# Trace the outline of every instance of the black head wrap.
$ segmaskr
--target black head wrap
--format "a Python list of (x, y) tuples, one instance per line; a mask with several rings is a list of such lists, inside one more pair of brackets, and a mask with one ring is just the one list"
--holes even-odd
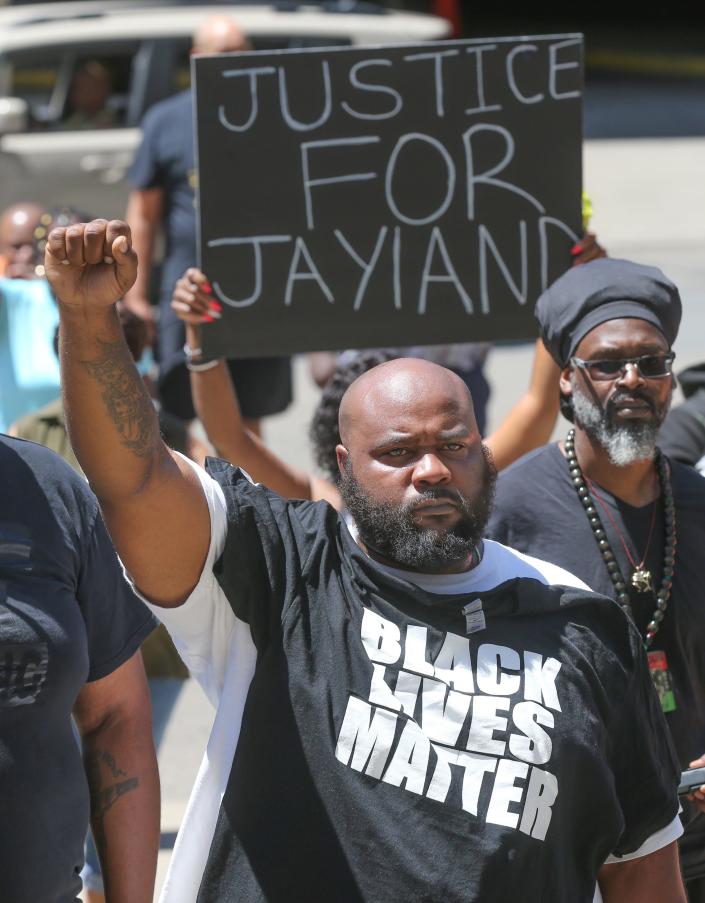
[(656, 326), (664, 335), (670, 348), (676, 337), (682, 314), (681, 300), (676, 286), (657, 268), (618, 259), (606, 258), (571, 268), (555, 282), (539, 297), (535, 311), (544, 345), (560, 367), (565, 367), (585, 335), (600, 324), (613, 319), (632, 318), (642, 319)]

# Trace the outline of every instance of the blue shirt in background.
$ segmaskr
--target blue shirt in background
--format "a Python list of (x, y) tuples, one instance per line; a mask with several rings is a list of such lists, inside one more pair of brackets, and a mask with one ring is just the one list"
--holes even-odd
[(44, 406), (59, 395), (60, 379), (59, 363), (54, 350), (54, 337), (59, 321), (58, 309), (46, 279), (0, 279), (0, 432), (6, 432), (12, 423), (20, 417)]

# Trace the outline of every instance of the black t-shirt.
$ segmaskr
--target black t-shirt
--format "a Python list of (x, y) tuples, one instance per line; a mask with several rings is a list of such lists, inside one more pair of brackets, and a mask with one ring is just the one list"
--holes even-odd
[[(665, 651), (673, 685), (677, 709), (665, 714), (682, 768), (705, 751), (705, 480), (691, 468), (672, 461), (672, 489), (676, 511), (677, 550), (672, 594), (662, 625), (650, 649)], [(548, 560), (573, 573), (596, 591), (612, 596), (613, 586), (583, 508), (570, 478), (567, 463), (556, 443), (526, 455), (500, 475), (488, 535), (522, 552)], [(654, 528), (646, 563), (657, 589), (663, 574), (664, 536), (662, 500), (638, 509), (609, 494), (606, 490), (598, 489), (633, 556), (639, 562), (648, 542), (654, 504), (656, 508)], [(687, 878), (705, 874), (705, 817), (685, 803), (687, 830), (680, 849)], [(598, 501), (598, 510), (611, 548), (628, 582), (632, 569), (618, 534)], [(656, 606), (653, 593), (637, 594), (629, 587), (635, 619), (642, 636)]]
[(0, 900), (15, 903), (74, 903), (81, 890), (80, 874), (89, 815), (88, 789), (80, 752), (71, 727), (71, 713), (77, 696), (86, 682), (105, 677), (130, 658), (154, 626), (154, 618), (128, 588), (114, 550), (98, 512), (97, 503), (84, 480), (52, 452), (36, 444), (0, 435), (0, 714), (0, 794), (3, 829), (0, 833)]
[(339, 515), (325, 503), (287, 502), (220, 461), (209, 466), (224, 491), (228, 508), (228, 534), (215, 574), (235, 614), (249, 624), (258, 655), (238, 743), (197, 901), (296, 901), (518, 901), (536, 903), (592, 901), (596, 872), (609, 854), (632, 852), (675, 817), (677, 768), (646, 668), (638, 634), (615, 603), (579, 589), (547, 585), (536, 577), (512, 578), (470, 597), (430, 593), (380, 568), (358, 548)]

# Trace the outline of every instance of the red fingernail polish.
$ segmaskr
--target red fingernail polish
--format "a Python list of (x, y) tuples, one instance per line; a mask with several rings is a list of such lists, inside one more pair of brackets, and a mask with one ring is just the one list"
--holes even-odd
[(203, 317), (203, 322), (211, 323), (214, 322), (214, 318), (210, 316), (207, 315)]
[(218, 302), (214, 300), (209, 303), (209, 307), (214, 310), (220, 312), (222, 311), (222, 307), (219, 302)]
[(212, 288), (209, 282), (203, 282), (202, 285), (203, 291), (207, 293), (212, 293)]
[(572, 248), (571, 250), (571, 254), (575, 255), (581, 253), (583, 247), (579, 244), (575, 244)]

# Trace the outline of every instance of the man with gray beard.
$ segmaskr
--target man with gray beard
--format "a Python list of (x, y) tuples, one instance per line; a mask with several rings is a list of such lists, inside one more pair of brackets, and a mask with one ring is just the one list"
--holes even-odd
[[(610, 596), (631, 615), (644, 640), (651, 672), (682, 767), (705, 764), (699, 759), (705, 748), (705, 482), (694, 470), (660, 453), (655, 441), (668, 411), (674, 386), (672, 345), (682, 316), (678, 290), (658, 269), (606, 258), (567, 272), (540, 297), (536, 308), (542, 339), (561, 369), (560, 386), (562, 411), (574, 425), (562, 442), (550, 444), (523, 457), (500, 475), (488, 536), (521, 551), (547, 560), (577, 575), (596, 591)], [(705, 901), (705, 793), (699, 792), (683, 802), (686, 830), (681, 843), (681, 858), (690, 901)]]

